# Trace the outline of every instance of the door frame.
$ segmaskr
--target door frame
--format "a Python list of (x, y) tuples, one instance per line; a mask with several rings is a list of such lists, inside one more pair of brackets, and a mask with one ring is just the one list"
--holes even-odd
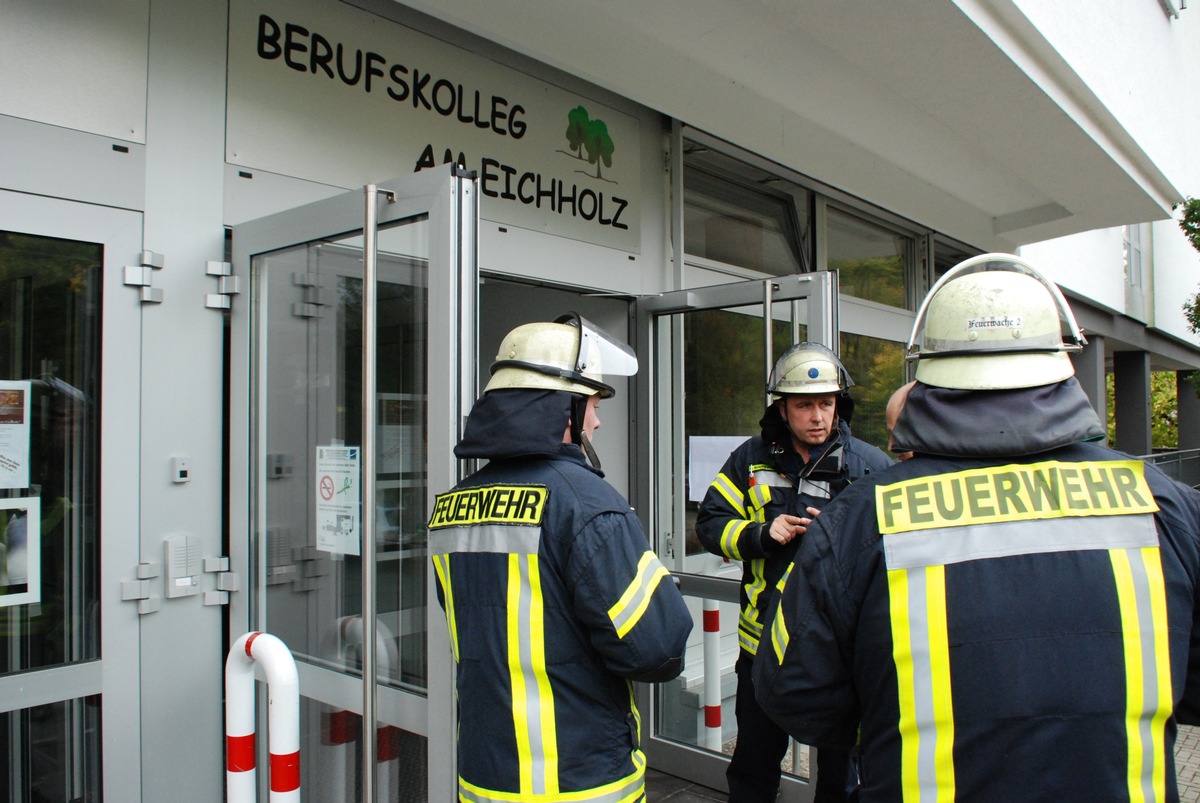
[[(739, 599), (740, 571), (737, 578), (713, 577), (686, 572), (684, 505), (659, 501), (685, 499), (683, 479), (686, 475), (683, 438), (680, 434), (684, 415), (684, 394), (670, 393), (661, 399), (658, 387), (667, 371), (672, 389), (684, 386), (678, 351), (682, 343), (682, 320), (669, 317), (704, 310), (756, 307), (773, 310), (771, 315), (764, 315), (763, 396), (773, 364), (772, 324), (776, 304), (789, 303), (793, 343), (797, 339), (799, 319), (802, 305), (808, 340), (839, 351), (839, 295), (836, 271), (817, 272), (680, 290), (638, 298), (634, 306), (637, 354), (643, 362), (637, 385), (637, 425), (633, 505), (642, 513), (653, 548), (677, 579), (685, 597), (707, 598), (737, 604)], [(658, 737), (658, 702), (651, 686), (640, 689), (639, 706), (651, 712), (649, 734), (643, 741), (650, 766), (718, 790), (726, 790), (725, 769), (729, 761), (704, 749)], [(780, 801), (811, 801), (814, 784), (783, 776)], [(672, 354), (662, 359), (657, 333), (660, 318), (671, 331)], [(816, 781), (816, 761), (810, 759), (810, 780)]]
[[(478, 240), (478, 196), (474, 175), (448, 165), (339, 195), (234, 226), (232, 272), (249, 291), (252, 303), (258, 292), (250, 268), (253, 255), (324, 239), (359, 235), (373, 223), (376, 231), (394, 222), (426, 214), (429, 220), (427, 403), (427, 509), (431, 509), (434, 494), (457, 483), (462, 468), (452, 454), (476, 391)], [(266, 572), (261, 542), (253, 535), (264, 523), (255, 521), (254, 489), (264, 484), (266, 465), (252, 466), (251, 428), (251, 383), (263, 381), (251, 373), (265, 355), (253, 355), (252, 311), (235, 306), (231, 324), (231, 410), (230, 557), (232, 570), (247, 579), (244, 593), (234, 595), (230, 605), (231, 639), (265, 622), (266, 581), (252, 574)], [(403, 712), (407, 727), (428, 738), (428, 800), (445, 800), (457, 796), (457, 773), (454, 755), (456, 724), (453, 657), (434, 582), (432, 564), (426, 561), (427, 688), (423, 702), (399, 690), (375, 687), (381, 698), (376, 711)], [(328, 692), (337, 707), (362, 714), (365, 699), (345, 692), (354, 679), (299, 663), (301, 694), (316, 679), (338, 675)], [(383, 200), (376, 204), (374, 219), (366, 213), (365, 199), (373, 194)]]
[(135, 580), (140, 559), (140, 519), (138, 494), (140, 470), (139, 438), (141, 407), (141, 302), (138, 290), (124, 285), (125, 264), (136, 263), (142, 245), (143, 219), (140, 212), (41, 196), (0, 190), (0, 228), (39, 236), (70, 239), (99, 244), (103, 247), (100, 438), (99, 451), (100, 492), (99, 551), (100, 659), (0, 677), (0, 711), (12, 711), (99, 694), (101, 698), (101, 762), (103, 794), (107, 800), (139, 800), (141, 795), (141, 751), (130, 748), (129, 734), (140, 732), (140, 623), (137, 602), (123, 600), (121, 582)]

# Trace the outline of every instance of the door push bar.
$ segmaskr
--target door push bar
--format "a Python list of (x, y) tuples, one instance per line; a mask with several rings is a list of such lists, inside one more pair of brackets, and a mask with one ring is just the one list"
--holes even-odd
[(230, 650), (225, 667), (226, 693), (226, 779), (228, 803), (254, 803), (256, 798), (255, 689), (255, 662), (260, 663), (266, 675), (269, 698), (268, 739), (270, 803), (300, 803), (299, 712), (299, 686), (296, 666), (290, 650), (275, 636), (259, 632), (249, 632), (240, 637)]

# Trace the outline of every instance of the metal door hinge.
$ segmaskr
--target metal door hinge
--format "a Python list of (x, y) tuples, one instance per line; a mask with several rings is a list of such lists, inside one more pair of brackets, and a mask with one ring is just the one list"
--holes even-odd
[(218, 291), (214, 294), (206, 294), (205, 301), (205, 307), (219, 309), (232, 309), (232, 296), (240, 294), (240, 277), (233, 276), (231, 263), (218, 261), (206, 261), (206, 274), (218, 277)]
[(292, 314), (298, 317), (315, 318), (322, 317), (324, 313), (322, 308), (325, 304), (324, 278), (320, 274), (314, 273), (298, 273), (293, 273), (293, 285), (301, 289), (301, 300), (292, 304)]
[(228, 557), (220, 556), (218, 557), (205, 557), (203, 563), (205, 573), (216, 573), (216, 589), (204, 592), (204, 606), (229, 604), (229, 593), (240, 590), (240, 578), (237, 573), (229, 571), (230, 561)]
[(136, 569), (137, 580), (121, 580), (122, 601), (136, 601), (139, 615), (144, 615), (158, 611), (161, 606), (161, 595), (152, 594), (150, 588), (150, 580), (160, 575), (160, 565), (156, 563), (139, 563)]
[(153, 287), (153, 271), (163, 269), (165, 262), (164, 256), (147, 250), (141, 252), (139, 265), (125, 265), (124, 284), (140, 288), (140, 295), (142, 303), (163, 303), (163, 289)]

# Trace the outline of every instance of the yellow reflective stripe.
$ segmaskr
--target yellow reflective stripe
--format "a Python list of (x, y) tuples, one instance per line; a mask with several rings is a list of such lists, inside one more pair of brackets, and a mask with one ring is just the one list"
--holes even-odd
[(953, 761), (954, 723), (952, 700), (945, 579), (945, 567), (930, 567), (926, 569), (930, 673), (932, 689), (932, 703), (936, 732), (936, 742), (934, 750), (934, 762), (938, 801), (954, 801), (956, 792), (955, 771)]
[(608, 615), (615, 627), (618, 638), (623, 638), (638, 622), (646, 610), (659, 583), (669, 573), (652, 551), (645, 551), (640, 559), (636, 575), (619, 600), (608, 611)]
[(522, 794), (531, 795), (555, 794), (558, 790), (558, 759), (554, 715), (554, 703), (546, 668), (544, 646), (544, 608), (536, 555), (510, 555), (507, 597), (507, 642), (514, 728), (519, 765), (519, 786)]
[[(627, 690), (629, 697), (630, 710), (635, 720), (637, 739), (637, 744), (640, 745), (642, 737), (640, 712), (637, 706), (635, 690), (632, 682), (626, 679)], [(637, 759), (639, 754), (634, 755), (634, 763), (637, 764)], [(644, 755), (642, 758), (644, 767)]]
[(770, 486), (764, 484), (751, 486), (748, 490), (750, 497), (750, 503), (755, 514), (755, 518), (761, 520), (765, 518), (765, 514), (762, 509), (766, 507), (770, 501), (772, 492)]
[(956, 783), (953, 759), (954, 727), (946, 608), (944, 566), (888, 570), (889, 603), (893, 641), (893, 658), (897, 672), (902, 796), (905, 801), (932, 801), (950, 803), (956, 797)]
[(759, 598), (766, 589), (767, 583), (764, 575), (765, 565), (765, 559), (757, 558), (747, 562), (753, 581), (744, 585), (750, 608), (755, 609), (754, 617), (757, 622), (757, 606)]
[(782, 665), (790, 638), (789, 634), (785, 625), (784, 611), (782, 606), (777, 606), (774, 619), (772, 625), (771, 642), (776, 658), (777, 663)]
[(451, 644), (453, 657), (456, 663), (460, 660), (453, 592), (450, 580), (450, 572), (449, 567), (450, 555), (435, 555), (432, 559), (438, 579), (442, 587), (445, 604), (445, 611)]
[(1131, 803), (1142, 801), (1160, 801), (1165, 799), (1165, 724), (1172, 708), (1172, 700), (1165, 590), (1159, 548), (1150, 547), (1137, 550), (1111, 550), (1109, 554), (1113, 568), (1121, 617), (1126, 681), (1127, 784)]
[(560, 792), (540, 794), (488, 790), (470, 783), (459, 775), (458, 799), (463, 803), (634, 803), (645, 800), (645, 755), (640, 749), (631, 752), (631, 760), (635, 768), (631, 774), (614, 782), (591, 789), (572, 792)]
[(901, 776), (902, 796), (905, 801), (920, 801), (918, 766), (920, 735), (917, 724), (912, 646), (909, 624), (908, 570), (888, 570), (889, 604), (893, 642), (893, 659), (897, 670), (899, 717), (898, 729), (901, 740)]
[(710, 486), (716, 489), (720, 494), (732, 506), (739, 517), (745, 518), (744, 496), (741, 490), (723, 473), (719, 473)]
[(725, 526), (721, 536), (719, 545), (722, 553), (734, 560), (742, 560), (742, 555), (737, 546), (737, 542), (743, 530), (754, 523), (743, 519), (731, 519)]

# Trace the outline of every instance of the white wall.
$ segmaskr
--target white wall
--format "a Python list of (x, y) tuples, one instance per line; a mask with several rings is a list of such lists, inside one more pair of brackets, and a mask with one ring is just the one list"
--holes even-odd
[(1125, 310), (1125, 289), (1122, 256), (1123, 241), (1121, 228), (1113, 228), (1060, 238), (1024, 246), (1019, 250), (1022, 256), (1062, 287), (1092, 300), (1099, 305), (1121, 312)]

